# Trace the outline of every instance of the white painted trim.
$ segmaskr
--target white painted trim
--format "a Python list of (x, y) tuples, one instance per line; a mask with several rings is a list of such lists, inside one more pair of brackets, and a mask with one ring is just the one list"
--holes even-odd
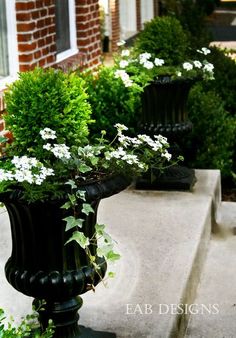
[(0, 79), (0, 92), (7, 88), (7, 85), (9, 85), (19, 78), (18, 73), (13, 76), (9, 76), (1, 78)]
[(76, 24), (75, 4), (75, 0), (70, 0), (68, 1), (69, 5), (69, 12), (70, 38), (70, 44), (71, 48), (67, 50), (57, 54), (56, 58), (57, 62), (59, 62), (65, 59), (78, 53), (77, 43)]
[(7, 36), (9, 61), (9, 75), (0, 79), (0, 90), (4, 89), (6, 86), (6, 84), (10, 83), (16, 80), (17, 78), (17, 74), (19, 70), (18, 54), (17, 39), (16, 19), (15, 0), (6, 0), (6, 10), (7, 28), (7, 32), (8, 32)]

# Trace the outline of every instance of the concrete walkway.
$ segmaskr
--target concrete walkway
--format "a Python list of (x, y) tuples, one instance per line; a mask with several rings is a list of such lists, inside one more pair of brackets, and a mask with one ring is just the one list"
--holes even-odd
[(236, 248), (236, 202), (223, 202), (220, 211), (221, 219), (218, 220), (218, 227), (217, 232), (213, 235), (210, 243), (209, 250), (203, 271), (200, 286), (199, 286), (196, 299), (193, 303), (208, 305), (217, 304), (218, 311), (212, 311), (212, 313), (196, 314), (192, 315), (187, 332), (186, 337), (197, 338), (236, 338)]

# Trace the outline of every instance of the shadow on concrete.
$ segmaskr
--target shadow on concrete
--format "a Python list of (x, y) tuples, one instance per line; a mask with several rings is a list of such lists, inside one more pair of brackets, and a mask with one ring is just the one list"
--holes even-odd
[(117, 337), (116, 334), (111, 332), (95, 331), (90, 328), (87, 328), (83, 326), (79, 326), (80, 328), (81, 333), (80, 338), (115, 338)]

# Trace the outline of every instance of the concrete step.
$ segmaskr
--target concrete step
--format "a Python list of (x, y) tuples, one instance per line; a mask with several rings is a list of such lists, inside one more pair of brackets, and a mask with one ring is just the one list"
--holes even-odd
[(232, 338), (236, 337), (236, 323), (235, 319), (236, 313), (236, 269), (235, 265), (236, 257), (236, 202), (223, 202), (219, 210), (218, 229), (212, 236), (207, 257), (203, 271), (201, 281), (197, 292), (197, 296), (194, 302), (196, 304), (203, 304), (210, 308), (209, 305), (216, 304), (217, 311), (204, 311), (203, 315), (200, 313), (192, 315), (187, 330), (186, 337), (199, 338)]
[[(217, 210), (220, 204), (220, 173), (216, 170), (197, 170), (196, 175), (198, 180), (192, 192), (137, 191), (130, 189), (102, 201), (99, 208), (99, 222), (107, 224), (108, 231), (117, 242), (117, 251), (122, 254), (122, 259), (108, 269), (116, 272), (116, 277), (107, 281), (107, 288), (101, 282), (96, 289), (96, 293), (90, 292), (83, 295), (84, 304), (80, 311), (80, 324), (88, 328), (86, 337), (113, 337), (122, 338), (129, 337), (138, 338), (145, 337), (149, 338), (182, 337), (185, 331), (189, 314), (177, 313), (175, 306), (179, 304), (193, 304), (202, 267), (205, 259), (212, 227), (214, 228)], [(14, 315), (20, 315), (30, 311), (30, 305), (31, 299), (15, 291), (5, 280), (3, 266), (10, 254), (10, 239), (8, 219), (6, 213), (1, 213), (0, 218), (1, 236), (0, 245), (0, 307), (4, 307)]]

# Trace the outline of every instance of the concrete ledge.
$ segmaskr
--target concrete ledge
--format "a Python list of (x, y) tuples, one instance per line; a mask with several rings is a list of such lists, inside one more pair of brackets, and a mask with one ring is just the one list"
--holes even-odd
[[(198, 180), (193, 192), (154, 192), (127, 190), (106, 200), (102, 201), (99, 212), (99, 221), (108, 224), (109, 231), (118, 242), (117, 247), (123, 258), (114, 266), (118, 277), (109, 281), (107, 290), (102, 284), (98, 286), (95, 293), (88, 293), (83, 296), (84, 305), (80, 312), (82, 324), (96, 330), (115, 333), (117, 338), (132, 337), (148, 337), (152, 338), (181, 337), (185, 331), (189, 315), (160, 314), (173, 304), (191, 304), (194, 300), (202, 266), (205, 258), (210, 237), (211, 229), (220, 200), (220, 171), (197, 171), (196, 173)], [(145, 304), (150, 304), (153, 312), (145, 314)]]
[[(213, 170), (196, 170), (198, 180), (192, 192), (135, 191), (130, 189), (102, 201), (99, 210), (99, 222), (108, 224), (107, 229), (117, 241), (117, 249), (123, 257), (111, 270), (116, 272), (116, 278), (108, 281), (107, 289), (101, 284), (97, 287), (95, 293), (89, 292), (83, 295), (84, 304), (80, 312), (80, 321), (81, 325), (91, 328), (89, 337), (148, 338), (162, 338), (182, 336), (189, 316), (175, 315), (170, 313), (160, 314), (170, 309), (170, 304), (185, 304), (190, 303), (194, 300), (202, 266), (204, 261), (209, 241), (211, 230), (220, 200), (220, 172)], [(5, 263), (10, 254), (10, 239), (8, 219), (6, 213), (1, 213), (0, 218), (0, 224), (2, 236), (0, 242), (0, 307), (4, 307), (14, 315), (22, 315), (30, 311), (31, 299), (20, 294), (11, 287), (5, 280), (3, 269)], [(146, 310), (145, 315), (145, 304), (148, 304)]]

